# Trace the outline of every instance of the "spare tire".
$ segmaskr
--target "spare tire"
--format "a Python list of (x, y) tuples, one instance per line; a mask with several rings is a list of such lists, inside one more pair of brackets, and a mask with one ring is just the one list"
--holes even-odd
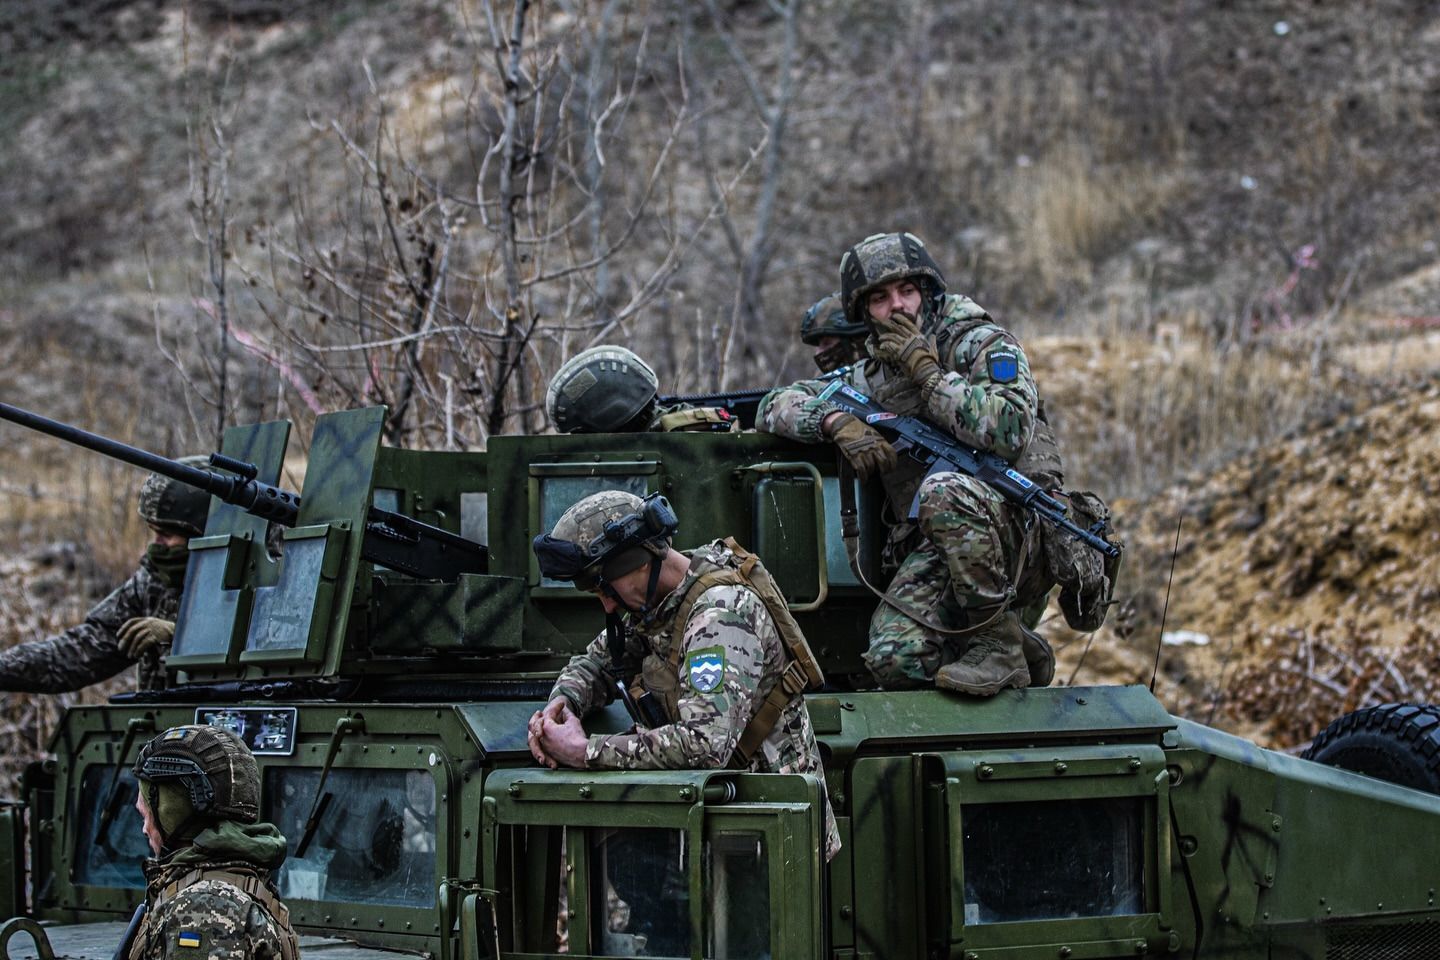
[(1420, 704), (1400, 703), (1367, 708), (1340, 717), (1318, 735), (1303, 754), (1303, 758), (1367, 775), (1396, 784), (1440, 795), (1440, 707)]

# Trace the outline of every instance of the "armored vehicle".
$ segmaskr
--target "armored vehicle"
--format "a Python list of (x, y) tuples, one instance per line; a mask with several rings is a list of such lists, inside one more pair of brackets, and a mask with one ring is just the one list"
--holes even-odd
[[(199, 721), (236, 730), (257, 753), (263, 780), (262, 814), (288, 836), (291, 856), (277, 877), (306, 954), (367, 958), (400, 951), (444, 960), (665, 955), (700, 958), (1049, 960), (1053, 958), (1440, 958), (1440, 797), (1408, 787), (1280, 753), (1170, 715), (1144, 687), (1056, 687), (1005, 692), (983, 702), (930, 691), (874, 691), (861, 661), (873, 601), (841, 549), (838, 474), (829, 449), (791, 444), (764, 433), (495, 437), (485, 453), (409, 451), (382, 444), (383, 409), (359, 409), (319, 417), (299, 498), (275, 490), (291, 429), (284, 421), (228, 429), (212, 488), (263, 514), (213, 498), (204, 536), (194, 539), (166, 690), (68, 710), (51, 743), (52, 757), (27, 769), (18, 798), (0, 809), (0, 913), (9, 957), (33, 955), (27, 931), (61, 957), (109, 956), (142, 894), (143, 839), (129, 769), (140, 743), (166, 726)], [(581, 495), (607, 488), (667, 494), (680, 518), (678, 547), (732, 534), (765, 559), (822, 661), (829, 683), (807, 696), (845, 846), (825, 863), (820, 783), (811, 777), (710, 770), (647, 772), (552, 771), (536, 767), (525, 746), (525, 720), (543, 704), (556, 671), (601, 629), (592, 597), (541, 577), (529, 543)], [(657, 897), (625, 903), (611, 878), (625, 835), (666, 841), (628, 847), (668, 852), (626, 868), (649, 871)], [(860, 490), (861, 572), (878, 579), (880, 501)], [(1431, 712), (1409, 708), (1367, 726), (1411, 729), (1418, 766), (1429, 769)], [(625, 729), (630, 720), (615, 704), (590, 729)], [(668, 937), (656, 934), (658, 909), (673, 923)]]

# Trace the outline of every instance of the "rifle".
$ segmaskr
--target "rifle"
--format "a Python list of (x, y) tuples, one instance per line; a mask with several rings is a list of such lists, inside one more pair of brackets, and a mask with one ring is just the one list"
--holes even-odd
[[(0, 403), (1, 418), (200, 489), (229, 505), (238, 506), (253, 515), (291, 528), (297, 523), (300, 495), (258, 480), (258, 467), (220, 453), (210, 453), (208, 462), (225, 474), (198, 468), (30, 412), (8, 404)], [(361, 547), (363, 559), (422, 579), (454, 582), (461, 573), (487, 573), (488, 547), (407, 516), (370, 506)]]
[(1069, 519), (1064, 505), (998, 455), (966, 446), (941, 429), (918, 417), (900, 415), (888, 411), (843, 381), (836, 379), (819, 394), (819, 399), (828, 401), (840, 409), (857, 417), (891, 439), (898, 452), (906, 454), (929, 467), (928, 473), (947, 471), (961, 472), (981, 480), (1008, 500), (1034, 513), (1047, 523), (1112, 559), (1120, 556), (1121, 548), (1103, 538), (1108, 525), (1100, 520), (1088, 528), (1082, 528)]
[(624, 635), (621, 617), (618, 612), (607, 615), (606, 627), (607, 647), (611, 662), (604, 672), (614, 691), (634, 723), (650, 730), (669, 723), (660, 705), (648, 690), (638, 698), (633, 696), (629, 688), (629, 681), (633, 680), (633, 674), (627, 676), (623, 673), (622, 662), (624, 658)]
[(770, 392), (772, 388), (761, 388), (703, 394), (661, 396), (657, 398), (657, 403), (662, 406), (681, 404), (692, 406), (722, 408), (739, 420), (743, 429), (754, 429), (760, 401)]

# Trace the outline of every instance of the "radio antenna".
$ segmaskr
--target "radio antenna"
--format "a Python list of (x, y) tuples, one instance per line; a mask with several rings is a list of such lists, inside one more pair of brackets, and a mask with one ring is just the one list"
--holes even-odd
[(1177, 518), (1177, 525), (1174, 546), (1172, 550), (1172, 560), (1169, 575), (1159, 634), (1157, 641), (1157, 646), (1149, 689), (1152, 694), (1154, 692), (1159, 662), (1164, 641), (1164, 628), (1168, 614), (1168, 606), (1178, 550), (1183, 522), (1183, 510)]

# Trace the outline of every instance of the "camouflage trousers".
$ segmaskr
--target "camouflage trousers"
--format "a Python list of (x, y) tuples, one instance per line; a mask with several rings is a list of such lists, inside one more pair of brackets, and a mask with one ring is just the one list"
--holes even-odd
[(940, 473), (926, 478), (919, 489), (918, 518), (921, 544), (903, 559), (871, 621), (865, 664), (883, 688), (896, 689), (931, 685), (937, 669), (963, 655), (969, 637), (959, 632), (979, 624), (1017, 600), (1016, 577), (1019, 558), (1030, 550), (1023, 513), (984, 483), (961, 473)]

